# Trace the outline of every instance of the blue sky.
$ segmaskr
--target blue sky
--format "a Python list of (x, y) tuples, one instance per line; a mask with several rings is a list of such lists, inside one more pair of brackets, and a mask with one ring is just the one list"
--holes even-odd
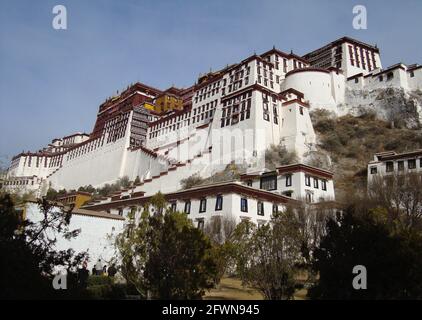
[[(280, 0), (184, 0), (154, 1), (66, 0), (44, 1), (0, 0), (0, 159), (11, 156), (23, 150), (36, 150), (49, 143), (51, 139), (80, 131), (90, 132), (93, 127), (98, 106), (107, 98), (131, 83), (138, 81), (163, 89), (173, 85), (182, 87), (192, 85), (200, 73), (214, 70), (239, 61), (255, 52), (261, 53), (275, 46), (281, 50), (304, 54), (342, 36), (347, 35), (380, 46), (384, 67), (401, 61), (405, 63), (421, 63), (422, 0), (387, 1), (311, 0), (284, 1)], [(352, 26), (352, 7), (358, 4), (366, 5), (368, 12), (368, 30), (354, 30)], [(66, 5), (68, 17), (68, 30), (54, 30), (51, 23), (53, 18), (52, 9), (57, 4)]]

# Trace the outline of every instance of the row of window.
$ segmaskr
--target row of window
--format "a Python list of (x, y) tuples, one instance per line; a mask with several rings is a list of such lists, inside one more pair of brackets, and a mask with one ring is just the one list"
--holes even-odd
[[(104, 134), (99, 138), (91, 141), (73, 149), (67, 154), (67, 160), (73, 159), (90, 152), (100, 147), (104, 144), (105, 140), (105, 134)], [(107, 139), (107, 143), (111, 142), (110, 137)], [(120, 132), (119, 133), (120, 136), (122, 133)], [(113, 137), (117, 139), (117, 136)], [(123, 136), (124, 136), (124, 132), (123, 132)], [(116, 140), (111, 140), (114, 141)]]
[[(323, 179), (321, 179), (321, 180), (315, 177), (313, 177), (313, 186), (315, 189), (319, 189), (319, 185), (321, 181), (321, 188), (323, 191), (327, 191), (327, 181)], [(307, 175), (305, 175), (305, 185), (309, 187), (311, 186), (311, 176)]]
[[(248, 205), (248, 198), (240, 198), (240, 206), (241, 212), (248, 213), (249, 208)], [(223, 195), (218, 195), (216, 199), (215, 207), (215, 211), (221, 211), (223, 208)], [(199, 213), (206, 213), (207, 209), (207, 199), (205, 198), (200, 199)], [(265, 215), (264, 208), (264, 203), (261, 201), (257, 201), (257, 215), (263, 216)], [(184, 207), (184, 213), (189, 214), (191, 213), (191, 200), (186, 200)], [(177, 202), (172, 202), (171, 205), (171, 210), (176, 212), (177, 208)], [(273, 204), (273, 208), (272, 213), (274, 214), (279, 212), (277, 204)]]
[[(410, 159), (406, 161), (404, 160), (397, 161), (397, 167), (398, 171), (404, 171), (405, 167), (405, 162), (407, 162), (407, 168), (410, 170), (415, 170), (417, 166), (416, 161), (418, 160), (414, 159)], [(393, 161), (389, 161), (385, 163), (386, 165), (386, 172), (393, 172), (394, 170), (394, 163)], [(371, 167), (370, 169), (370, 173), (372, 174), (376, 174), (379, 172), (378, 171), (377, 167)], [(422, 168), (422, 158), (420, 158), (419, 161), (419, 167)]]
[(214, 109), (207, 111), (191, 118), (180, 122), (171, 126), (163, 128), (149, 134), (149, 138), (154, 138), (160, 136), (158, 135), (166, 134), (171, 131), (174, 131), (186, 126), (188, 126), (191, 124), (191, 120), (192, 119), (192, 124), (194, 124), (204, 120), (211, 119), (212, 119), (213, 116), (215, 111)]
[(351, 65), (354, 66), (356, 65), (359, 68), (361, 68), (361, 65), (364, 70), (372, 71), (372, 70), (377, 68), (375, 55), (374, 51), (371, 51), (364, 49), (361, 46), (360, 48), (356, 46), (349, 45), (349, 53)]
[(23, 185), (30, 185), (28, 184), (34, 185), (34, 181), (32, 179), (31, 181), (27, 180), (14, 180), (10, 181), (5, 181), (4, 183), (5, 187), (6, 185), (10, 186)]
[[(271, 175), (273, 176), (261, 177), (260, 182), (260, 189), (268, 191), (273, 191), (277, 190), (277, 176), (275, 175)], [(316, 178), (318, 177), (312, 177), (313, 179), (313, 185), (315, 189), (319, 189), (320, 184), (323, 191), (327, 191), (327, 180), (321, 179)], [(286, 176), (285, 174), (285, 186), (287, 187), (291, 187), (292, 185), (292, 176), (291, 174), (287, 174)], [(305, 185), (309, 187), (311, 186), (311, 176), (307, 175), (305, 175)], [(248, 186), (252, 186), (252, 181), (248, 181)]]
[(200, 106), (196, 107), (192, 110), (176, 117), (173, 117), (165, 121), (159, 123), (151, 127), (151, 131), (148, 138), (154, 138), (160, 135), (168, 133), (168, 132), (177, 130), (185, 126), (188, 126), (213, 117), (216, 108), (219, 100), (215, 100)]
[(226, 90), (228, 95), (229, 94), (249, 84), (249, 77), (251, 69), (251, 67), (246, 65), (242, 65), (237, 68), (230, 71), (229, 75), (229, 81), (226, 79), (223, 80), (222, 96), (226, 95)]
[(251, 99), (250, 99), (240, 102), (242, 103), (237, 103), (231, 106), (224, 107), (222, 110), (221, 127), (238, 124), (237, 123), (240, 121), (242, 121), (250, 118), (251, 106)]

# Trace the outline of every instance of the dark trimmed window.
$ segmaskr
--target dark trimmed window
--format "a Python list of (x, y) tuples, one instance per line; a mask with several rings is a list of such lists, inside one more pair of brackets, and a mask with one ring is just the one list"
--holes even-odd
[(310, 180), (310, 176), (306, 175), (305, 178), (305, 185), (309, 187), (310, 187), (311, 183)]
[(184, 210), (185, 214), (190, 214), (191, 208), (191, 202), (192, 201), (188, 200), (186, 202), (185, 200), (185, 205)]
[(398, 161), (398, 171), (403, 171), (404, 169), (404, 161)]
[(177, 209), (177, 203), (176, 202), (172, 202), (171, 205), (171, 211), (175, 212)]
[(290, 174), (285, 176), (286, 178), (286, 187), (288, 187), (292, 186), (292, 175)]
[(245, 198), (241, 198), (241, 212), (248, 212), (248, 200)]
[(257, 214), (260, 216), (264, 216), (264, 203), (260, 201), (258, 201), (257, 206)]
[(411, 159), (409, 160), (408, 161), (408, 169), (416, 169), (416, 159)]
[(394, 163), (390, 161), (391, 162), (386, 162), (386, 172), (393, 172), (394, 170)]
[(319, 187), (319, 182), (318, 178), (315, 178), (313, 179), (314, 183), (314, 188), (318, 189)]
[(204, 219), (198, 219), (197, 222), (197, 228), (201, 230), (205, 229), (204, 228), (204, 224), (205, 226), (204, 221)]
[(291, 191), (286, 191), (282, 193), (283, 195), (288, 197), (292, 197), (293, 192)]
[(322, 180), (321, 183), (321, 187), (323, 191), (327, 191), (327, 181), (326, 180)]
[(273, 206), (272, 211), (273, 215), (278, 214), (279, 210), (278, 212), (278, 205), (277, 204), (273, 204)]
[(200, 200), (200, 204), (199, 213), (203, 213), (206, 212), (206, 200), (207, 199), (203, 198)]
[(262, 177), (260, 181), (260, 189), (267, 190), (265, 191), (270, 191), (277, 190), (277, 176), (268, 176), (266, 177)]
[(370, 173), (373, 174), (377, 174), (377, 167), (371, 167), (370, 169)]
[(223, 197), (222, 195), (218, 195), (216, 199), (216, 202), (215, 211), (221, 211), (223, 206)]

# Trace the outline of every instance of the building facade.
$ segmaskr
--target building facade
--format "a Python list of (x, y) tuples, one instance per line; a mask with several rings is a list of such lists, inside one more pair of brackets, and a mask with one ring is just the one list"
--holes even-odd
[[(80, 133), (54, 141), (42, 151), (21, 153), (13, 159), (4, 183), (4, 188), (9, 191), (33, 191), (37, 197), (45, 194), (49, 187), (68, 190), (90, 185), (97, 187), (116, 182), (120, 178), (126, 176), (132, 181), (141, 181), (135, 187), (135, 193), (143, 192), (146, 197), (160, 191), (167, 194), (180, 191), (182, 180), (196, 174), (206, 178), (219, 172), (232, 163), (246, 167), (248, 172), (265, 172), (265, 151), (272, 145), (280, 145), (297, 154), (300, 162), (305, 162), (307, 156), (316, 148), (316, 138), (310, 115), (311, 110), (322, 108), (337, 113), (339, 105), (349, 103), (346, 92), (353, 90), (370, 90), (381, 87), (397, 87), (406, 90), (422, 90), (422, 69), (417, 65), (408, 66), (401, 64), (382, 70), (380, 50), (375, 46), (346, 37), (335, 41), (304, 56), (284, 52), (274, 48), (260, 55), (255, 54), (215, 72), (210, 72), (200, 76), (195, 84), (188, 88), (183, 89), (172, 87), (164, 91), (139, 83), (130, 86), (120, 94), (108, 99), (99, 106), (97, 118), (92, 131), (89, 135)], [(313, 196), (300, 189), (293, 197), (311, 197), (310, 201), (317, 201), (321, 196), (318, 190), (313, 190)], [(293, 178), (303, 180), (306, 171), (294, 173)], [(327, 193), (330, 188), (330, 178), (327, 176)]]
[(378, 153), (374, 155), (374, 159), (368, 164), (368, 185), (378, 177), (386, 177), (396, 175), (414, 173), (422, 173), (422, 150), (414, 150), (416, 151), (405, 152), (399, 154), (393, 151), (387, 152)]

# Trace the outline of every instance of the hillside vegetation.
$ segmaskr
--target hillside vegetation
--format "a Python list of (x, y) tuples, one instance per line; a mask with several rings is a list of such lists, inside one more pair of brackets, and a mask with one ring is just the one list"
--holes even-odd
[(402, 152), (422, 148), (422, 131), (413, 129), (404, 128), (396, 128), (389, 122), (377, 119), (375, 113), (369, 112), (357, 117), (351, 115), (347, 115), (337, 118), (328, 112), (323, 110), (316, 110), (311, 115), (315, 131), (318, 137), (318, 147), (320, 151), (325, 152), (331, 157), (332, 163), (332, 169), (335, 173), (335, 178), (337, 198), (340, 202), (346, 197), (350, 188), (366, 188), (367, 165), (375, 153), (386, 151), (391, 151)]

